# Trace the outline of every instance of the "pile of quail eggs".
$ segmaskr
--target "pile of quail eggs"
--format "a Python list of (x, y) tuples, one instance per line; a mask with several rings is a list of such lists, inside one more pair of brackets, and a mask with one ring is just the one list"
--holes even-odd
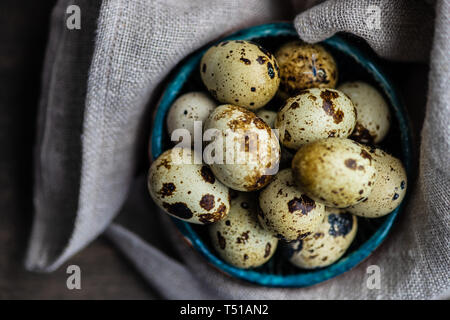
[[(323, 46), (295, 41), (284, 44), (273, 54), (254, 42), (236, 40), (222, 42), (208, 49), (201, 60), (199, 70), (202, 81), (208, 91), (184, 93), (174, 102), (166, 118), (169, 137), (175, 129), (183, 128), (195, 135), (194, 121), (201, 121), (203, 130), (214, 128), (230, 136), (230, 142), (223, 146), (223, 155), (230, 148), (236, 148), (259, 160), (240, 163), (232, 163), (217, 161), (207, 164), (202, 157), (194, 161), (196, 151), (175, 147), (163, 153), (151, 165), (148, 178), (149, 192), (156, 204), (169, 215), (191, 223), (207, 225), (212, 245), (222, 259), (239, 268), (253, 268), (263, 265), (271, 258), (278, 247), (283, 247), (287, 261), (300, 268), (310, 269), (328, 266), (342, 257), (354, 239), (358, 228), (358, 217), (375, 218), (389, 214), (399, 205), (405, 196), (407, 179), (405, 170), (400, 160), (375, 147), (388, 133), (390, 125), (389, 107), (384, 98), (372, 85), (359, 81), (339, 84), (337, 65), (333, 56)], [(258, 148), (250, 150), (237, 139), (243, 131), (256, 133), (259, 137)], [(267, 106), (269, 101), (277, 99), (282, 102), (278, 112), (271, 111)], [(182, 163), (174, 160), (185, 150), (190, 163)], [(214, 142), (202, 142), (203, 151)]]

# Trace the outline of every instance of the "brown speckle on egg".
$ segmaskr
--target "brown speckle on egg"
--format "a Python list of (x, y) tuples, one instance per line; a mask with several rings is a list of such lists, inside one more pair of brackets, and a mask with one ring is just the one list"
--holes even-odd
[(163, 183), (163, 187), (161, 189), (159, 193), (160, 193), (162, 198), (168, 197), (172, 195), (176, 188), (174, 184), (169, 182), (170, 183)]
[(355, 170), (357, 165), (356, 161), (353, 159), (346, 159), (344, 162), (346, 166), (347, 167), (353, 170)]
[(334, 123), (338, 124), (343, 121), (344, 113), (341, 109), (336, 109), (334, 104), (333, 103), (333, 99), (339, 98), (339, 94), (335, 91), (325, 90), (320, 93), (320, 95), (323, 100), (323, 102), (322, 107), (326, 114), (332, 117), (333, 117), (333, 119)]
[(200, 201), (200, 206), (204, 209), (208, 211), (209, 211), (214, 208), (215, 204), (214, 196), (209, 194), (202, 196), (201, 200)]
[(307, 196), (303, 195), (299, 198), (295, 197), (291, 200), (288, 203), (289, 212), (293, 213), (295, 212), (299, 212), (304, 215), (306, 215), (312, 210), (317, 207), (316, 206), (315, 201), (311, 199)]
[(251, 63), (252, 62), (248, 59), (244, 58), (240, 58), (241, 61), (245, 63), (243, 64), (250, 65)]
[(215, 178), (212, 172), (208, 166), (203, 165), (201, 169), (201, 175), (204, 181), (208, 183), (213, 184), (215, 183)]
[(192, 212), (186, 204), (178, 202), (170, 204), (171, 203), (163, 202), (163, 207), (171, 214), (180, 218), (184, 219), (188, 219), (192, 218), (193, 214)]
[(249, 238), (249, 232), (248, 230), (244, 232), (238, 237), (237, 236), (237, 240), (236, 243), (241, 244), (245, 244), (246, 242)]

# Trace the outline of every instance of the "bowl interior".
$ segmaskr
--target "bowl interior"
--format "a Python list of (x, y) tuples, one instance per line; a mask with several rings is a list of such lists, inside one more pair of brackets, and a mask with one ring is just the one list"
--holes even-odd
[[(277, 251), (270, 261), (261, 267), (249, 270), (245, 270), (234, 267), (221, 260), (216, 254), (210, 243), (205, 227), (184, 222), (174, 218), (174, 222), (182, 233), (193, 246), (204, 255), (211, 264), (232, 276), (267, 286), (292, 287), (301, 287), (315, 284), (324, 281), (340, 274), (352, 268), (366, 258), (385, 238), (402, 207), (402, 205), (387, 216), (375, 219), (358, 218), (359, 229), (356, 237), (351, 246), (340, 260), (332, 265), (324, 268), (307, 271), (296, 268), (286, 261), (282, 249)], [(384, 150), (401, 159), (405, 166), (409, 177), (411, 155), (410, 136), (410, 130), (405, 111), (393, 86), (373, 60), (352, 45), (337, 36), (335, 36), (322, 43), (334, 56), (339, 68), (339, 84), (348, 81), (362, 80), (371, 84), (381, 91), (390, 105), (392, 117), (391, 128), (388, 135), (379, 146)], [(151, 140), (151, 154), (152, 160), (159, 156), (163, 151), (173, 146), (167, 134), (165, 116), (174, 100), (182, 94), (191, 91), (207, 91), (200, 79), (199, 67), (200, 59), (209, 46), (194, 53), (179, 66), (174, 77), (169, 83), (160, 101), (156, 114)], [(239, 31), (219, 41), (234, 39), (250, 40), (259, 44), (273, 53), (284, 42), (298, 38), (294, 28), (291, 23), (275, 23), (253, 27)], [(275, 97), (266, 108), (277, 110), (281, 106)]]

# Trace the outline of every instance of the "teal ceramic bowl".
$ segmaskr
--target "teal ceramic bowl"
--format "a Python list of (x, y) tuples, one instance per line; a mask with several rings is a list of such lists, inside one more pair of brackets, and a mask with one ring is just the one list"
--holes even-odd
[[(173, 221), (189, 243), (204, 256), (209, 263), (229, 275), (234, 277), (265, 286), (276, 287), (303, 287), (313, 285), (337, 276), (351, 269), (368, 257), (383, 241), (388, 234), (396, 218), (402, 209), (402, 205), (387, 216), (377, 219), (370, 219), (358, 218), (359, 229), (355, 240), (342, 258), (331, 266), (311, 271), (306, 271), (293, 267), (283, 256), (282, 250), (278, 251), (270, 261), (263, 266), (255, 269), (247, 270), (240, 269), (226, 263), (218, 257), (211, 246), (204, 226), (193, 225), (174, 218)], [(390, 105), (393, 120), (390, 132), (380, 147), (400, 158), (403, 162), (409, 175), (411, 168), (411, 148), (410, 129), (405, 110), (392, 84), (386, 77), (371, 57), (337, 35), (326, 40), (322, 43), (333, 55), (338, 63), (339, 71), (339, 83), (349, 80), (362, 80), (370, 83), (379, 89), (384, 95)], [(202, 56), (209, 46), (206, 46), (191, 55), (176, 68), (174, 76), (169, 83), (160, 100), (155, 116), (151, 139), (151, 156), (152, 160), (156, 159), (162, 152), (171, 147), (171, 142), (166, 132), (165, 121), (166, 115), (171, 105), (179, 95), (192, 90), (206, 90), (201, 82), (199, 74), (199, 64)], [(272, 23), (253, 27), (239, 31), (217, 41), (230, 40), (251, 40), (262, 45), (273, 52), (280, 44), (298, 37), (296, 32), (291, 23)]]

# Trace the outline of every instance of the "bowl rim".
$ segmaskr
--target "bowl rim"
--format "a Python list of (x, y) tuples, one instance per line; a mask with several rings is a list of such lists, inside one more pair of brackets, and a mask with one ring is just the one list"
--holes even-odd
[[(327, 267), (291, 275), (280, 275), (264, 273), (252, 270), (242, 269), (229, 265), (214, 254), (205, 244), (189, 223), (175, 218), (171, 217), (176, 226), (192, 245), (198, 251), (207, 259), (210, 264), (231, 276), (264, 286), (275, 287), (307, 287), (331, 279), (353, 268), (364, 260), (383, 242), (390, 230), (397, 216), (403, 209), (405, 202), (404, 200), (396, 209), (385, 217), (385, 221), (378, 228), (376, 232), (357, 249), (335, 263)], [(177, 67), (175, 74), (166, 87), (157, 106), (150, 142), (150, 156), (152, 161), (163, 152), (162, 143), (166, 113), (176, 98), (192, 71), (196, 70), (205, 51), (211, 46), (222, 41), (231, 40), (251, 40), (257, 38), (281, 36), (299, 36), (291, 22), (276, 22), (264, 24), (242, 29), (205, 46), (196, 51)], [(399, 125), (403, 162), (409, 180), (411, 169), (411, 131), (406, 110), (393, 85), (375, 62), (353, 45), (349, 43), (339, 36), (335, 35), (323, 41), (327, 45), (350, 56), (375, 78), (374, 79), (383, 90), (389, 100), (391, 108)]]

